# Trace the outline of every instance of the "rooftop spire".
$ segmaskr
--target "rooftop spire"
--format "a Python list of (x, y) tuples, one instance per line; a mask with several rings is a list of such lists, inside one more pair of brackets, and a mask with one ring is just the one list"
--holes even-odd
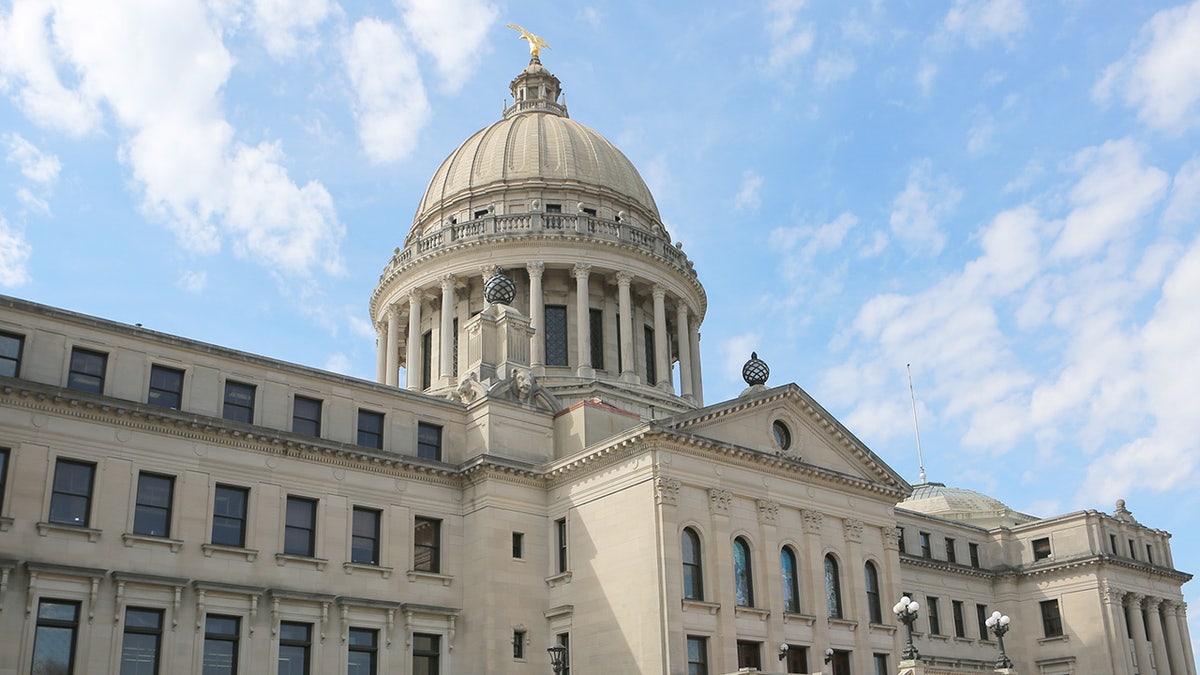
[(569, 116), (565, 104), (560, 103), (561, 82), (541, 64), (540, 57), (541, 48), (549, 49), (550, 45), (542, 38), (515, 24), (508, 24), (508, 27), (520, 32), (520, 38), (529, 42), (530, 58), (529, 65), (513, 79), (510, 85), (514, 103), (504, 111), (504, 118), (526, 112), (544, 112), (565, 117)]

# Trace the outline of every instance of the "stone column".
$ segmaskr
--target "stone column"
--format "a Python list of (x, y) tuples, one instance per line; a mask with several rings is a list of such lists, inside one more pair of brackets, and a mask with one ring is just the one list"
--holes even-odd
[(670, 366), (668, 361), (667, 344), (669, 338), (667, 334), (665, 304), (665, 288), (656, 284), (652, 290), (654, 313), (655, 347), (655, 358), (657, 382), (650, 383), (665, 391), (670, 391)]
[(689, 331), (690, 353), (692, 361), (692, 382), (693, 396), (697, 405), (704, 406), (700, 349), (700, 337), (697, 325), (689, 325)]
[(456, 277), (448, 273), (439, 279), (442, 293), (440, 315), (439, 356), (439, 366), (440, 376), (445, 386), (453, 378), (453, 327), (455, 300), (455, 289)]
[(1171, 671), (1174, 674), (1184, 675), (1187, 671), (1186, 662), (1186, 655), (1182, 647), (1176, 610), (1176, 601), (1162, 601), (1162, 620), (1164, 624)]
[(1133, 675), (1135, 671), (1128, 648), (1128, 643), (1124, 636), (1130, 634), (1126, 624), (1123, 603), (1124, 592), (1104, 584), (1101, 590), (1102, 603), (1104, 607), (1109, 633), (1112, 638), (1110, 642), (1110, 658), (1114, 666), (1114, 675)]
[(422, 374), (421, 369), (421, 334), (420, 330), (422, 293), (419, 289), (412, 289), (409, 293), (409, 324), (407, 336), (406, 373), (407, 389), (419, 391), (421, 387)]
[[(710, 666), (710, 672), (725, 673), (736, 671), (736, 605), (736, 589), (733, 563), (730, 513), (732, 493), (725, 489), (712, 488), (708, 489), (711, 529), (711, 552), (707, 548), (703, 559), (713, 571), (711, 586), (715, 595), (707, 599), (721, 604), (722, 610), (717, 613), (717, 633), (709, 643), (714, 663)], [(770, 658), (769, 654), (764, 654), (764, 658)]]
[(1150, 646), (1146, 638), (1147, 634), (1142, 605), (1142, 601), (1145, 596), (1131, 592), (1125, 598), (1136, 658), (1138, 672), (1150, 675), (1151, 669)]
[(690, 350), (690, 332), (688, 328), (688, 309), (686, 303), (679, 299), (676, 308), (676, 338), (678, 346), (680, 369), (680, 395), (689, 400), (694, 400), (692, 384), (692, 368)]
[(591, 361), (590, 303), (588, 283), (591, 265), (587, 264), (576, 264), (573, 270), (573, 275), (576, 280), (576, 323), (578, 360), (577, 373), (578, 377), (591, 378), (594, 374)]
[(387, 316), (386, 354), (385, 377), (384, 383), (391, 386), (397, 386), (399, 381), (399, 355), (398, 351), (399, 333), (399, 307), (393, 304), (388, 307)]
[(621, 352), (620, 375), (623, 382), (638, 383), (638, 377), (635, 372), (633, 324), (633, 314), (631, 294), (631, 283), (634, 275), (623, 271), (616, 274), (618, 285), (618, 309), (620, 316), (620, 336)]
[(804, 528), (802, 550), (805, 560), (801, 563), (803, 567), (802, 582), (802, 610), (807, 603), (816, 619), (813, 629), (813, 649), (810, 657), (816, 659), (816, 663), (821, 664), (824, 648), (830, 644), (829, 635), (828, 606), (827, 602), (822, 534), (824, 515), (820, 512), (806, 509), (801, 511)]
[(1146, 615), (1145, 619), (1150, 630), (1150, 640), (1157, 672), (1161, 674), (1174, 671), (1170, 669), (1170, 661), (1164, 637), (1162, 623), (1159, 610), (1162, 599), (1155, 597), (1147, 597), (1145, 601)]
[[(845, 545), (845, 553), (840, 567), (843, 617), (851, 619), (867, 616), (866, 612), (860, 610), (865, 601), (865, 570), (861, 545), (864, 523), (857, 519), (842, 519), (842, 526)], [(871, 672), (872, 667), (872, 651), (865, 649), (855, 649), (851, 657), (855, 663), (853, 671), (863, 673)], [(864, 622), (864, 628), (870, 620)], [(881, 612), (883, 602), (881, 597)]]
[(1197, 675), (1194, 654), (1191, 643), (1186, 614), (1187, 602), (1180, 601), (1175, 603), (1175, 618), (1177, 626), (1177, 630), (1180, 636), (1179, 644), (1184, 656), (1184, 660), (1187, 675)]
[[(376, 382), (381, 384), (386, 383), (387, 349), (387, 320), (376, 322), (375, 326), (377, 333), (376, 345), (377, 351), (376, 378)], [(385, 308), (385, 314), (390, 312), (390, 308)]]
[(544, 300), (542, 288), (542, 278), (544, 267), (543, 262), (530, 262), (526, 267), (529, 275), (530, 289), (529, 307), (530, 311), (530, 324), (534, 331), (530, 344), (531, 367), (536, 375), (544, 375), (545, 355), (545, 340), (544, 329), (545, 319)]

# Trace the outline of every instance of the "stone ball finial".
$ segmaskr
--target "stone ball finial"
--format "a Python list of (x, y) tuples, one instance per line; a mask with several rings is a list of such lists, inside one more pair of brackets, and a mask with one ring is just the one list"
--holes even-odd
[(488, 303), (510, 305), (515, 298), (516, 292), (516, 286), (512, 279), (508, 277), (503, 269), (497, 269), (495, 274), (488, 279), (484, 285), (484, 298)]
[(769, 378), (770, 370), (766, 363), (758, 358), (756, 352), (752, 352), (751, 357), (744, 365), (742, 371), (742, 375), (745, 382), (751, 386), (764, 385)]

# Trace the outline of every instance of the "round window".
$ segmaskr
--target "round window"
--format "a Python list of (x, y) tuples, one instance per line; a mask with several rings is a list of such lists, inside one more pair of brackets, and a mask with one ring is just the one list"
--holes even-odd
[(773, 422), (772, 428), (775, 441), (778, 447), (782, 450), (788, 450), (791, 444), (791, 434), (787, 425), (779, 419)]

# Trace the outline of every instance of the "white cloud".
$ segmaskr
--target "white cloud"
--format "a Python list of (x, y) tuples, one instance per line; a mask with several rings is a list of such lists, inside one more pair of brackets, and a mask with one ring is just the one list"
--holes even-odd
[(356, 313), (345, 317), (352, 333), (360, 337), (375, 340), (378, 336), (375, 328), (370, 321), (366, 320)]
[(11, 287), (17, 287), (23, 285), (29, 281), (27, 266), (32, 251), (22, 232), (12, 227), (4, 217), (0, 215), (0, 286)]
[(983, 111), (977, 111), (974, 122), (968, 132), (966, 151), (973, 157), (978, 157), (994, 149), (995, 124), (991, 115)]
[(392, 24), (375, 19), (363, 19), (356, 24), (343, 52), (346, 67), (356, 95), (356, 116), (363, 148), (371, 160), (378, 163), (393, 161), (405, 157), (415, 148), (421, 130), (429, 120), (431, 112), (414, 54)]
[(347, 375), (352, 373), (353, 369), (353, 362), (349, 357), (344, 354), (339, 352), (331, 355), (327, 358), (322, 368), (327, 371)]
[(500, 14), (497, 7), (486, 0), (396, 0), (406, 27), (419, 47), (434, 58), (447, 90), (456, 92), (474, 71), (485, 50), (487, 33)]
[(306, 41), (315, 41), (315, 30), (333, 9), (328, 0), (254, 0), (252, 22), (255, 29), (262, 37), (267, 50), (274, 58), (281, 59), (294, 55)]
[(51, 186), (56, 182), (61, 168), (61, 164), (56, 155), (44, 153), (30, 142), (18, 134), (10, 133), (4, 136), (10, 149), (7, 158), (9, 162), (17, 165), (21, 173), (28, 179), (41, 186)]
[(762, 346), (760, 334), (755, 333), (748, 333), (734, 336), (726, 340), (721, 347), (722, 358), (721, 359), (723, 376), (730, 381), (742, 381), (742, 369), (746, 361), (750, 359), (752, 352), (757, 352)]
[(44, 216), (50, 214), (50, 206), (48, 200), (36, 195), (27, 187), (18, 187), (15, 193), (16, 198), (24, 207), (28, 211)]
[(741, 186), (734, 200), (734, 205), (737, 210), (747, 209), (751, 211), (756, 211), (761, 203), (761, 190), (764, 178), (759, 174), (751, 170), (745, 170), (743, 173)]
[(801, 21), (800, 14), (806, 4), (805, 0), (769, 0), (767, 4), (767, 30), (770, 40), (771, 46), (768, 58), (768, 67), (774, 71), (780, 71), (788, 67), (798, 58), (806, 54), (811, 50), (814, 40), (814, 30), (811, 24)]
[(926, 159), (918, 162), (910, 169), (906, 187), (893, 201), (889, 222), (893, 236), (911, 253), (938, 254), (944, 246), (946, 237), (940, 228), (941, 222), (953, 209), (961, 199), (962, 193), (950, 183), (947, 177), (933, 175), (931, 161)]
[(931, 93), (933, 85), (939, 70), (937, 65), (931, 62), (922, 62), (915, 76), (915, 80), (922, 95), (927, 96)]
[(841, 248), (848, 233), (859, 224), (859, 218), (850, 212), (844, 212), (832, 221), (815, 227), (805, 226), (775, 228), (769, 235), (769, 243), (778, 256), (786, 260), (789, 274), (798, 273), (806, 268), (805, 263), (810, 263), (821, 255), (833, 252)]
[(1028, 15), (1022, 0), (955, 0), (955, 4), (948, 12), (943, 21), (944, 30), (951, 35), (961, 36), (969, 46), (977, 48), (991, 41), (1009, 42), (1024, 30), (1028, 22)]
[(203, 271), (183, 271), (177, 282), (177, 287), (189, 293), (197, 294), (203, 291), (207, 286), (207, 274)]
[(818, 85), (827, 86), (849, 77), (857, 71), (857, 63), (851, 55), (827, 55), (819, 59), (815, 65), (814, 80)]
[(1137, 109), (1139, 119), (1150, 128), (1177, 133), (1194, 126), (1200, 118), (1200, 24), (1200, 1), (1158, 12), (1145, 25), (1130, 50), (1123, 58), (1109, 66), (1092, 91), (1098, 101), (1107, 102), (1116, 94), (1128, 105)]
[(1200, 219), (1200, 158), (1193, 158), (1184, 164), (1177, 173), (1172, 182), (1169, 202), (1164, 213), (1164, 221), (1170, 225), (1179, 225)]

